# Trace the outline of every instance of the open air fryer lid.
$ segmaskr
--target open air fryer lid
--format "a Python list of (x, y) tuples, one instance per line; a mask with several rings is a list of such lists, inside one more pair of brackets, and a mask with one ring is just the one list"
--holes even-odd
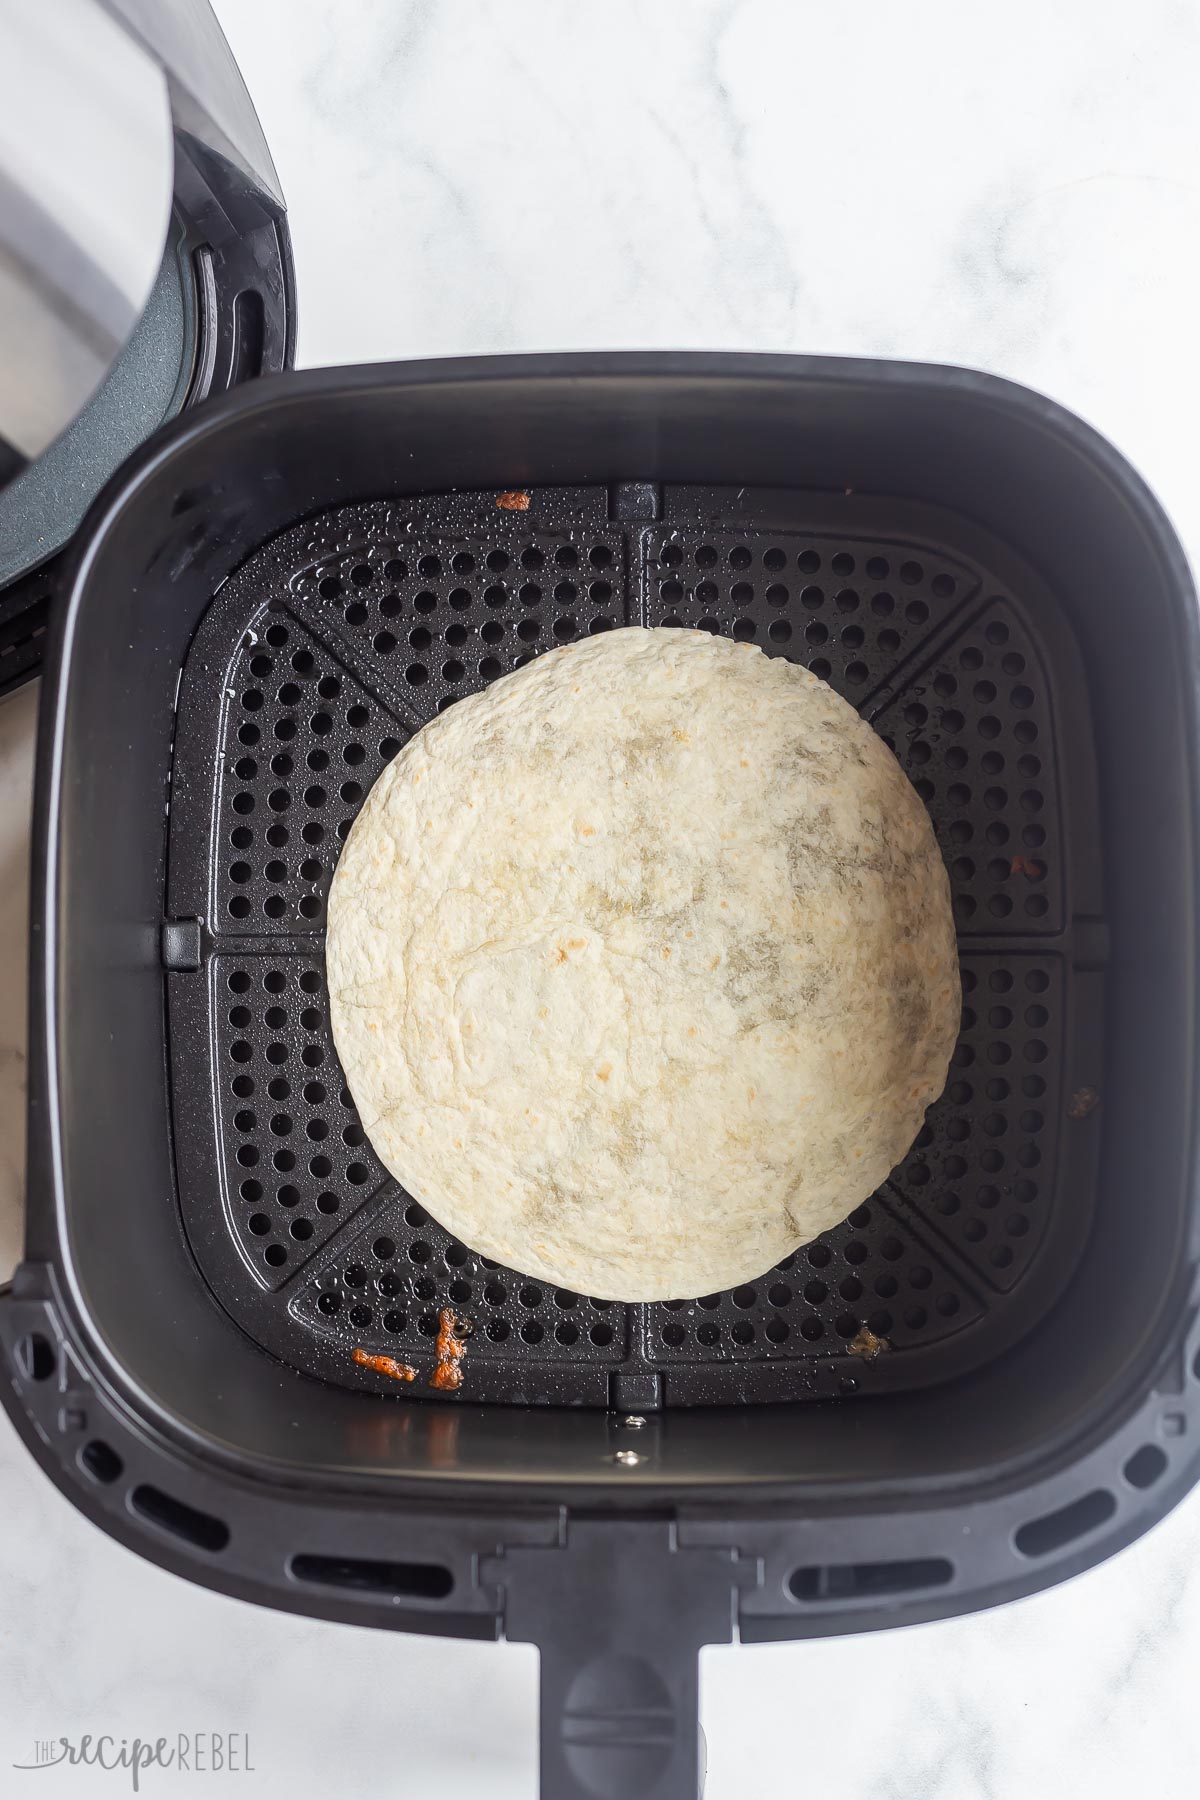
[(295, 326), (294, 280), (283, 196), (253, 105), (208, 0), (59, 0), (48, 9), (1, 2), (5, 53), (0, 62), (0, 583), (0, 696), (37, 672), (57, 566), (90, 503), (121, 462), (161, 424), (207, 397), (292, 364)]

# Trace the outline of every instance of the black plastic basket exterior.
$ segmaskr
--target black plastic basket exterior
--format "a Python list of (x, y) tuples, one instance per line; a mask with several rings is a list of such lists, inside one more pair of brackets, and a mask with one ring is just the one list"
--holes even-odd
[[(37, 799), (27, 1260), (0, 1303), (6, 1403), (21, 1433), (62, 1490), (115, 1535), (166, 1566), (247, 1599), (390, 1627), (535, 1640), (543, 1655), (543, 1791), (695, 1792), (696, 1648), (738, 1631), (744, 1640), (837, 1633), (948, 1615), (1036, 1589), (1096, 1561), (1146, 1529), (1197, 1475), (1195, 1092), (1196, 602), (1177, 540), (1137, 479), (1109, 446), (1048, 401), (966, 371), (767, 357), (563, 357), (324, 371), (259, 384), (171, 428), (134, 460), (93, 512), (65, 595), (46, 689)], [(322, 1030), (318, 917), (327, 869), (243, 879), (207, 829), (223, 800), (250, 793), (258, 770), (225, 779), (224, 724), (184, 696), (233, 669), (258, 598), (302, 682), (348, 671), (367, 698), (348, 697), (336, 728), (315, 735), (359, 745), (349, 706), (396, 739), (465, 680), (371, 613), (391, 593), (450, 630), (450, 591), (395, 575), (398, 496), (528, 490), (554, 545), (606, 546), (620, 581), (592, 617), (675, 617), (829, 662), (829, 676), (891, 737), (925, 793), (953, 872), (965, 967), (975, 974), (957, 1079), (968, 1084), (882, 1199), (987, 1306), (939, 1313), (928, 1344), (898, 1344), (874, 1365), (777, 1353), (825, 1301), (662, 1309), (632, 1321), (643, 1353), (603, 1392), (573, 1392), (589, 1404), (512, 1406), (517, 1379), (556, 1401), (547, 1371), (613, 1369), (556, 1337), (556, 1356), (479, 1357), (480, 1405), (351, 1392), (338, 1327), (357, 1284), (321, 1260), (316, 1190), (198, 1211), (187, 1195), (198, 1162), (258, 1141), (169, 1064), (206, 1009), (215, 1070), (233, 1040), (268, 1065), (275, 1041), (297, 1056)], [(286, 972), (288, 1035), (245, 1026), (229, 977)], [(382, 1191), (362, 1203), (362, 1226), (402, 1247), (430, 1236)], [(317, 1254), (287, 1294), (259, 1237), (305, 1253), (285, 1217), (308, 1217)], [(271, 563), (305, 524), (316, 595), (270, 586)], [(854, 578), (805, 606), (800, 557), (855, 558)], [(314, 520), (380, 523), (365, 559)], [(849, 1227), (887, 1281), (884, 1218)], [(803, 1370), (830, 1369), (824, 1404), (788, 1403)], [(954, 835), (1005, 824), (1010, 837), (986, 860)], [(870, 596), (889, 592), (905, 613), (892, 646)], [(249, 1278), (240, 1295), (213, 1270), (237, 1257)], [(991, 1216), (1038, 1218), (1036, 1228), (992, 1235)], [(984, 756), (1038, 757), (1040, 768), (991, 768)], [(723, 1357), (706, 1365), (704, 1325), (718, 1325)], [(857, 558), (889, 565), (860, 592)], [(755, 1325), (754, 1353), (731, 1335), (738, 1320)], [(959, 1209), (939, 1212), (931, 1193), (959, 1193)]]

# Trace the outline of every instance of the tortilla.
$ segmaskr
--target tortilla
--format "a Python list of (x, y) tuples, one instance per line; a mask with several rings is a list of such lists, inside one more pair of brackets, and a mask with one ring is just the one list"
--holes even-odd
[(926, 811), (891, 752), (848, 703), (799, 665), (702, 632), (626, 628), (548, 653), (438, 716), (411, 739), (379, 777), (349, 835), (330, 890), (327, 961), (334, 1040), (366, 1133), (389, 1172), (450, 1232), (483, 1256), (569, 1290), (626, 1302), (701, 1295), (750, 1280), (851, 1212), (904, 1156), (944, 1082), (959, 1023), (960, 987), (948, 881)]

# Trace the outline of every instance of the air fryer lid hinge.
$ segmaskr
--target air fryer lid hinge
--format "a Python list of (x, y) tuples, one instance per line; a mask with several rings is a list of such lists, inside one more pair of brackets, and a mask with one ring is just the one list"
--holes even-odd
[(728, 1643), (735, 1635), (739, 1592), (761, 1582), (761, 1565), (730, 1547), (690, 1547), (680, 1542), (675, 1521), (564, 1516), (559, 1541), (554, 1547), (511, 1546), (482, 1563), (480, 1578), (500, 1588), (505, 1637), (536, 1644), (541, 1652), (540, 1754), (543, 1800), (582, 1800), (583, 1795), (654, 1793), (658, 1800), (696, 1800), (702, 1775), (698, 1741), (698, 1650), (707, 1643)]

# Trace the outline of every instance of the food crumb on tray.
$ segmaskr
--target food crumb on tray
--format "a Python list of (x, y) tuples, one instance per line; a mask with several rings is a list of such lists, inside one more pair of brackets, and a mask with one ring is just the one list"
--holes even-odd
[(398, 1361), (390, 1356), (371, 1353), (357, 1347), (353, 1352), (354, 1362), (396, 1380), (411, 1382), (416, 1379), (416, 1372), (412, 1366)]
[(888, 1338), (876, 1334), (864, 1324), (848, 1345), (849, 1352), (867, 1362), (873, 1362), (881, 1352), (891, 1349)]
[[(467, 1348), (466, 1339), (470, 1330), (469, 1322), (460, 1318), (449, 1308), (442, 1308), (438, 1315), (438, 1327), (435, 1342), (435, 1365), (428, 1378), (428, 1386), (439, 1391), (453, 1391), (461, 1387), (463, 1379), (463, 1363)], [(371, 1353), (361, 1348), (354, 1348), (352, 1358), (355, 1363), (396, 1380), (410, 1382), (417, 1380), (417, 1371), (409, 1364), (400, 1362), (388, 1355)]]
[(522, 512), (530, 510), (531, 498), (527, 491), (514, 490), (500, 493), (496, 499), (496, 506), (502, 510)]
[(1099, 1103), (1099, 1093), (1092, 1087), (1085, 1086), (1077, 1089), (1071, 1095), (1067, 1108), (1067, 1117), (1073, 1120), (1080, 1120), (1088, 1116)]
[(451, 1391), (459, 1388), (463, 1380), (462, 1363), (466, 1353), (465, 1334), (468, 1326), (448, 1308), (442, 1308), (438, 1316), (438, 1330), (435, 1343), (436, 1366), (429, 1379), (429, 1385), (436, 1390)]

